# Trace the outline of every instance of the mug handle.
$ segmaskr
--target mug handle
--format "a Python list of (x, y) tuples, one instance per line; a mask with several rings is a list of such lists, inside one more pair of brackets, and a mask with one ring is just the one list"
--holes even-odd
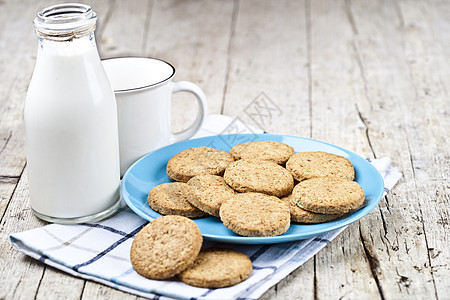
[(172, 93), (183, 92), (190, 92), (195, 96), (197, 101), (199, 105), (196, 119), (194, 121), (188, 128), (180, 132), (172, 134), (172, 139), (171, 139), (173, 143), (189, 139), (196, 134), (199, 130), (206, 116), (207, 112), (207, 108), (206, 97), (203, 91), (198, 86), (191, 82), (185, 81), (178, 81), (173, 83)]

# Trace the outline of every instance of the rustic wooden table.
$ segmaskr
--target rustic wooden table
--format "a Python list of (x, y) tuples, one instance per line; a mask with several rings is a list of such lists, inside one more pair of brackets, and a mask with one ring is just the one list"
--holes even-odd
[[(90, 3), (100, 16), (96, 36), (101, 58), (130, 55), (156, 57), (171, 62), (177, 69), (176, 80), (188, 80), (199, 84), (207, 94), (209, 112), (229, 115), (270, 132), (309, 137), (341, 146), (366, 157), (389, 157), (404, 175), (392, 192), (368, 215), (348, 228), (316, 256), (268, 291), (262, 299), (378, 299), (449, 299), (450, 291), (449, 239), (450, 111), (450, 1), (424, 1), (246, 1), (111, 1), (103, 0)], [(31, 22), (39, 10), (56, 1), (0, 1), (0, 219), (0, 299), (133, 299), (137, 297), (104, 286), (68, 275), (27, 257), (13, 248), (8, 234), (45, 225), (32, 214), (29, 204), (23, 121), (23, 108), (27, 88), (34, 66), (37, 42)], [(194, 99), (179, 94), (174, 99), (173, 130), (180, 130), (192, 121), (195, 108)]]

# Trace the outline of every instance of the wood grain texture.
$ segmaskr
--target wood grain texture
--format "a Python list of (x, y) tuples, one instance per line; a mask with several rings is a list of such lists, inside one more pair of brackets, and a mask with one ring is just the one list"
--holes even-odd
[(0, 299), (29, 299), (34, 298), (38, 290), (41, 279), (46, 269), (45, 265), (26, 256), (16, 250), (9, 240), (9, 234), (22, 231), (32, 228), (43, 226), (46, 223), (37, 219), (32, 212), (28, 202), (28, 184), (25, 171), (14, 192), (13, 196), (1, 221), (0, 226)]
[[(431, 65), (438, 67), (433, 61), (440, 56), (439, 45), (428, 39), (429, 35), (422, 36), (416, 29), (411, 30), (411, 21), (419, 22), (426, 27), (426, 20), (420, 20), (421, 15), (426, 14), (427, 7), (426, 3), (410, 3), (407, 8), (416, 14), (411, 20), (406, 20), (402, 7), (395, 4), (375, 7), (368, 2), (352, 4), (355, 23), (359, 30), (360, 38), (357, 42), (357, 47), (366, 76), (369, 96), (378, 102), (372, 111), (367, 113), (367, 118), (371, 120), (370, 128), (377, 127), (379, 132), (370, 136), (375, 153), (386, 153), (396, 158), (404, 174), (403, 184), (379, 206), (381, 214), (381, 220), (367, 218), (362, 221), (362, 233), (367, 249), (375, 263), (380, 287), (385, 297), (398, 298), (408, 294), (421, 298), (439, 298), (438, 291), (431, 259), (430, 250), (447, 251), (448, 238), (444, 232), (447, 225), (437, 223), (435, 219), (446, 215), (448, 201), (435, 201), (434, 205), (429, 205), (437, 188), (445, 193), (441, 186), (442, 182), (434, 181), (429, 177), (418, 178), (421, 171), (416, 169), (414, 157), (419, 157), (427, 174), (433, 168), (439, 174), (445, 174), (439, 168), (433, 167), (428, 163), (436, 159), (436, 153), (445, 153), (438, 150), (446, 142), (442, 140), (447, 134), (444, 130), (446, 121), (434, 127), (432, 120), (443, 119), (439, 114), (449, 109), (443, 109), (447, 100), (439, 94), (439, 85), (426, 82), (433, 78), (438, 82), (441, 75), (447, 76), (447, 70), (429, 72)], [(440, 232), (436, 248), (429, 245), (430, 236), (434, 236), (436, 232)], [(436, 90), (437, 97), (426, 96), (428, 85)], [(440, 261), (440, 273), (449, 275), (449, 268)], [(448, 160), (442, 159), (441, 167), (448, 167)], [(386, 20), (383, 24), (376, 23), (381, 17)], [(422, 52), (417, 56), (411, 56), (407, 53)], [(376, 236), (373, 229), (378, 227), (380, 234)], [(431, 50), (433, 54), (423, 51), (425, 48)], [(378, 26), (357, 25), (370, 23)], [(386, 244), (385, 249), (376, 245)], [(368, 10), (372, 11), (372, 15), (366, 14)], [(413, 72), (418, 67), (420, 72)], [(421, 79), (414, 78), (420, 74)], [(386, 143), (387, 138), (392, 142)], [(432, 136), (437, 137), (437, 142)]]
[(35, 299), (40, 299), (44, 300), (49, 299), (66, 299), (71, 300), (80, 299), (81, 295), (84, 294), (84, 286), (87, 282), (85, 280), (71, 276), (69, 276), (61, 271), (54, 269), (55, 268), (46, 267), (42, 276), (40, 280)]
[(229, 65), (228, 80), (226, 84), (226, 91), (223, 107), (223, 113), (240, 119), (245, 122), (271, 133), (288, 133), (303, 136), (309, 136), (309, 112), (308, 89), (306, 27), (303, 1), (240, 1), (238, 12), (228, 55)]
[[(175, 81), (186, 80), (196, 84), (206, 93), (208, 104), (208, 113), (220, 113), (226, 77), (227, 51), (232, 28), (232, 24), (235, 4), (233, 1), (172, 1), (155, 1), (152, 8), (152, 16), (148, 25), (146, 48), (143, 53), (147, 56), (160, 58), (172, 64), (176, 69)], [(197, 107), (193, 96), (186, 93), (178, 93), (172, 96), (172, 124), (174, 133), (185, 129), (195, 118)]]
[[(366, 157), (390, 157), (403, 174), (402, 179), (371, 213), (347, 229), (314, 257), (264, 294), (261, 299), (411, 299), (446, 299), (450, 293), (449, 201), (450, 153), (449, 147), (450, 115), (449, 83), (450, 79), (450, 2), (438, 0), (371, 1), (367, 0), (271, 1), (264, 0), (204, 1), (154, 0), (124, 1), (95, 0), (90, 3), (99, 15), (96, 37), (101, 57), (130, 56), (152, 56), (171, 62), (177, 69), (175, 80), (188, 80), (198, 84), (207, 93), (209, 113), (224, 113), (270, 132), (310, 137), (339, 145)], [(18, 252), (9, 241), (9, 234), (45, 225), (33, 215), (29, 206), (23, 122), (23, 106), (36, 55), (36, 39), (31, 23), (38, 10), (55, 2), (48, 1), (0, 1), (0, 60), (0, 187), (0, 299), (135, 299), (139, 297), (69, 275), (49, 267)], [(173, 130), (178, 131), (189, 125), (196, 110), (192, 96), (181, 94), (173, 97)]]
[[(36, 39), (32, 27), (21, 26), (21, 22), (11, 22), (6, 26), (0, 27), (0, 63), (3, 67), (0, 73), (0, 176), (1, 188), (2, 193), (0, 199), (0, 219), (4, 214), (6, 209), (21, 175), (26, 161), (24, 145), (23, 110), (24, 98), (34, 65), (34, 61), (36, 49)], [(22, 2), (15, 5), (9, 2), (0, 4), (0, 20), (6, 20), (10, 18), (14, 20), (19, 20), (23, 17), (29, 18), (30, 24), (35, 15), (39, 5), (35, 3), (31, 5)]]
[(408, 144), (411, 155), (411, 163), (416, 191), (416, 198), (420, 207), (419, 220), (422, 224), (422, 228), (427, 246), (428, 264), (423, 268), (430, 268), (437, 298), (443, 299), (450, 294), (450, 286), (448, 279), (450, 272), (449, 259), (450, 255), (449, 238), (450, 229), (449, 218), (449, 194), (450, 157), (448, 147), (448, 135), (450, 127), (450, 105), (449, 94), (450, 70), (446, 64), (450, 55), (448, 47), (450, 43), (450, 34), (444, 30), (449, 28), (448, 22), (439, 22), (450, 9), (449, 3), (436, 1), (418, 6), (410, 6), (400, 5), (399, 9), (404, 22), (409, 30), (405, 36), (405, 54), (417, 104), (410, 108), (412, 113), (405, 116), (406, 123), (411, 125), (405, 129), (408, 138)]
[(119, 300), (124, 299), (129, 300), (133, 300), (146, 299), (141, 297), (140, 297), (123, 292), (116, 290), (94, 282), (87, 281), (83, 291), (83, 296), (82, 294), (81, 300), (94, 299), (104, 299)]
[[(109, 7), (105, 15), (100, 15), (99, 24), (96, 34), (96, 38), (98, 42), (99, 53), (102, 58), (106, 58), (128, 56), (142, 56), (146, 45), (150, 19), (152, 15), (152, 11), (153, 1), (140, 0), (142, 1), (113, 1), (109, 3), (106, 2), (98, 7)], [(96, 5), (93, 4), (95, 10)]]
[(45, 268), (43, 264), (39, 263), (17, 252), (9, 241), (9, 234), (15, 232), (40, 226), (44, 223), (39, 221), (31, 214), (28, 203), (28, 189), (27, 182), (23, 174), (25, 164), (24, 133), (22, 115), (25, 93), (33, 70), (36, 48), (36, 40), (32, 26), (23, 26), (23, 18), (27, 18), (30, 25), (41, 3), (22, 3), (2, 2), (0, 6), (0, 21), (15, 20), (0, 28), (0, 62), (3, 67), (0, 73), (0, 174), (1, 181), (0, 216), (1, 223), (0, 234), (0, 298), (15, 299), (32, 299), (36, 294), (39, 283)]

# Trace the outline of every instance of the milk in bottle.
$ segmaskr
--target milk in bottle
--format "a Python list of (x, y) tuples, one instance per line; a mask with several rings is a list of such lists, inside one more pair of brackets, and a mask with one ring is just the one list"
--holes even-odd
[(120, 181), (117, 114), (114, 94), (102, 66), (95, 43), (94, 34), (97, 15), (88, 5), (70, 3), (57, 5), (42, 10), (35, 19), (34, 24), (38, 38), (38, 51), (35, 68), (29, 87), (25, 105), (24, 116), (26, 135), (27, 163), (31, 206), (37, 216), (48, 221), (60, 223), (76, 223), (97, 220), (110, 214), (119, 204), (119, 185)]

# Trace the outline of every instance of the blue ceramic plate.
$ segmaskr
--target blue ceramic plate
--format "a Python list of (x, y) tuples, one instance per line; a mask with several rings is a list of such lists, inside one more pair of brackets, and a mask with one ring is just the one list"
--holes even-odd
[(296, 152), (311, 151), (323, 151), (343, 156), (350, 160), (355, 168), (357, 181), (363, 189), (366, 195), (365, 206), (355, 212), (346, 214), (340, 218), (330, 222), (319, 224), (292, 224), (287, 232), (280, 236), (268, 237), (246, 237), (240, 236), (227, 229), (221, 222), (219, 218), (213, 217), (206, 217), (193, 220), (199, 227), (204, 237), (211, 240), (231, 243), (254, 244), (267, 244), (287, 242), (309, 238), (350, 224), (358, 220), (370, 212), (379, 202), (382, 197), (384, 189), (383, 179), (379, 173), (371, 164), (361, 157), (349, 151), (330, 144), (310, 139), (291, 136), (267, 134), (238, 134), (207, 137), (184, 141), (161, 148), (145, 156), (132, 165), (122, 179), (121, 192), (125, 201), (132, 210), (141, 217), (150, 221), (162, 216), (150, 208), (147, 202), (147, 195), (152, 188), (160, 184), (171, 181), (166, 172), (166, 164), (171, 157), (184, 150), (194, 147), (206, 146), (223, 150), (228, 152), (232, 146), (249, 141), (276, 141), (285, 143), (293, 147)]

